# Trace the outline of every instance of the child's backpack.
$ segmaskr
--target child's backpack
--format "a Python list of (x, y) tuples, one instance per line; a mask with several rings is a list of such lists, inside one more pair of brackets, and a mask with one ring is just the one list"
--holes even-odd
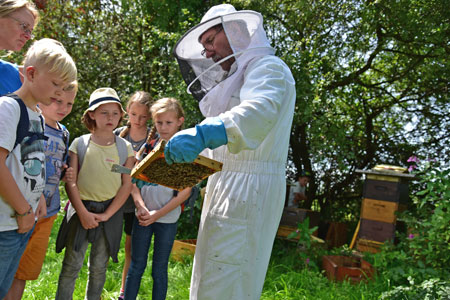
[[(84, 157), (86, 153), (90, 140), (91, 134), (86, 134), (81, 136), (80, 135), (79, 140), (77, 146), (77, 152), (79, 169), (79, 171), (83, 163)], [(124, 165), (128, 157), (128, 151), (126, 141), (122, 138), (118, 136), (115, 136), (115, 143), (118, 151), (119, 159), (119, 163), (120, 165)]]
[(25, 143), (29, 145), (35, 141), (40, 139), (45, 140), (49, 138), (44, 135), (45, 125), (43, 117), (41, 115), (40, 117), (42, 129), (42, 133), (32, 132), (29, 131), (30, 123), (27, 108), (25, 104), (22, 99), (15, 94), (11, 93), (4, 96), (12, 98), (19, 104), (20, 110), (20, 115), (19, 122), (17, 126), (16, 134), (16, 138), (13, 149), (22, 142), (25, 137), (30, 137)]
[[(192, 221), (194, 207), (195, 203), (198, 198), (200, 193), (200, 188), (197, 186), (199, 185), (196, 185), (192, 187), (190, 196), (181, 204), (182, 211), (184, 211), (184, 208), (189, 207), (190, 209), (190, 221)], [(174, 189), (173, 194), (174, 197), (178, 195), (178, 191), (175, 190)]]

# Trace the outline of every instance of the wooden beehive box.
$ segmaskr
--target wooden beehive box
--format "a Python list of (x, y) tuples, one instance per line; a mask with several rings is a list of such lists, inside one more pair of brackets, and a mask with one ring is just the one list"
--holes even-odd
[(330, 280), (334, 280), (338, 281), (349, 280), (353, 283), (356, 283), (367, 278), (373, 278), (374, 270), (371, 264), (361, 258), (355, 257), (345, 256), (336, 256), (322, 256), (322, 267), (325, 271), (326, 276)]
[(196, 247), (196, 239), (189, 239), (185, 240), (175, 240), (173, 245), (171, 255), (172, 253), (172, 258), (178, 261), (183, 261), (183, 257), (186, 256), (190, 255), (194, 255)]
[(396, 223), (396, 213), (399, 207), (398, 202), (393, 202), (376, 200), (367, 198), (365, 198), (362, 203), (361, 210), (361, 219), (365, 219), (383, 222), (390, 223)]
[(280, 221), (280, 225), (290, 226), (297, 227), (299, 223), (304, 221), (309, 216), (309, 222), (310, 228), (314, 227), (319, 225), (320, 213), (315, 211), (309, 210), (293, 207), (285, 207)]
[(223, 164), (217, 161), (199, 155), (193, 163), (175, 163), (170, 165), (166, 163), (164, 156), (164, 149), (166, 142), (162, 140), (139, 164), (135, 166), (131, 172), (131, 176), (149, 182), (158, 184), (180, 191), (188, 187), (192, 187), (204, 179), (216, 172), (221, 170)]
[(384, 242), (388, 240), (394, 240), (395, 234), (395, 224), (377, 221), (365, 219), (360, 219), (360, 227), (358, 235), (359, 238), (380, 242)]

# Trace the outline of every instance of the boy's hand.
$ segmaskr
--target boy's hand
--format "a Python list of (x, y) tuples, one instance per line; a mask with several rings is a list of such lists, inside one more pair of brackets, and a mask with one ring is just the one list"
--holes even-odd
[(25, 233), (31, 230), (33, 227), (35, 223), (35, 215), (32, 211), (31, 213), (25, 216), (16, 216), (16, 219), (18, 226), (17, 232), (20, 233)]
[(46, 216), (47, 214), (47, 209), (45, 197), (42, 195), (41, 194), (40, 200), (38, 204), (38, 206), (36, 210), (36, 215), (37, 219), (40, 219)]
[(80, 222), (84, 229), (89, 230), (87, 229), (92, 229), (98, 227), (98, 222), (96, 219), (96, 214), (89, 212), (88, 212), (85, 214), (79, 215)]
[(74, 183), (75, 179), (75, 173), (73, 168), (67, 166), (69, 165), (65, 164), (63, 166), (63, 171), (64, 169), (65, 173), (62, 179), (61, 180), (67, 183)]

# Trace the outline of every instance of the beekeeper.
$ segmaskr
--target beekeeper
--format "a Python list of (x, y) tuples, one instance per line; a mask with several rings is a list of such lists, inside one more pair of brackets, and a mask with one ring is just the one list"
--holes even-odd
[(204, 200), (191, 281), (190, 300), (217, 299), (230, 300), (259, 299), (263, 285), (274, 240), (281, 216), (285, 197), (285, 168), (295, 101), (295, 82), (289, 69), (283, 61), (275, 56), (264, 31), (262, 15), (253, 11), (237, 11), (230, 4), (222, 4), (211, 8), (205, 15), (200, 24), (189, 30), (176, 44), (174, 51), (190, 93), (200, 101), (200, 110), (206, 118), (196, 127), (181, 131), (170, 139), (165, 149), (167, 163), (192, 162), (200, 152), (223, 163), (222, 171), (209, 177)]

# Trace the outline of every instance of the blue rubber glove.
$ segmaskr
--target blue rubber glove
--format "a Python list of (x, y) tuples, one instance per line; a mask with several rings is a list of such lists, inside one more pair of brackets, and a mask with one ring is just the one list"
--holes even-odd
[(226, 145), (228, 141), (224, 124), (222, 120), (218, 117), (210, 117), (212, 118), (207, 118), (201, 123), (195, 126), (195, 128), (191, 128), (178, 132), (170, 139), (165, 147), (164, 155), (167, 163), (170, 164), (175, 163), (192, 162), (196, 159), (200, 152), (204, 150), (205, 148), (214, 149), (222, 145)]

